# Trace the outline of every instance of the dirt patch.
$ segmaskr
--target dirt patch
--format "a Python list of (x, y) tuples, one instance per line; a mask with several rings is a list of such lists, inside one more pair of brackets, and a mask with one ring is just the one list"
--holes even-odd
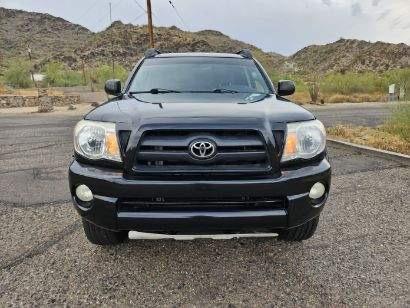
[(80, 116), (85, 114), (95, 108), (89, 104), (75, 104), (76, 109), (74, 110), (68, 109), (68, 106), (62, 106), (54, 107), (53, 113), (37, 113), (38, 109), (37, 107), (28, 107), (6, 108), (0, 108), (0, 115), (9, 115), (13, 116), (14, 115), (29, 114), (41, 116), (53, 116), (57, 114), (62, 115), (78, 115)]

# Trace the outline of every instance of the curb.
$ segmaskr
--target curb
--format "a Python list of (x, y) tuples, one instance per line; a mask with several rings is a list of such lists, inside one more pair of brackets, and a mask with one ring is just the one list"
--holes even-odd
[(327, 138), (327, 142), (331, 145), (335, 145), (343, 148), (352, 149), (356, 150), (357, 152), (366, 154), (378, 157), (383, 158), (400, 163), (402, 165), (410, 166), (410, 156), (408, 155), (393, 152), (374, 148), (362, 145), (360, 145), (344, 141), (338, 140), (331, 138)]

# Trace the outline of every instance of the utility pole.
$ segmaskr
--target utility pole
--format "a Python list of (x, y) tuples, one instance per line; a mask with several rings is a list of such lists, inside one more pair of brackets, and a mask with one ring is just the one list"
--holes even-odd
[(81, 60), (82, 62), (82, 70), (83, 80), (83, 84), (86, 85), (86, 80), (85, 65), (83, 57)]
[(154, 48), (154, 41), (153, 32), (152, 17), (151, 0), (147, 0), (147, 6), (148, 24), (148, 32), (150, 40), (150, 47), (153, 48)]
[(32, 80), (36, 88), (38, 88), (37, 86), (37, 82), (35, 81), (33, 69), (32, 64), (32, 56), (31, 52), (32, 52), (30, 47), (28, 44), (27, 49), (28, 55), (30, 63), (30, 72)]
[[(112, 69), (112, 77), (114, 80), (115, 76), (115, 72), (114, 57), (114, 49), (113, 40), (113, 36), (111, 36), (111, 51)], [(110, 1), (109, 5), (110, 19), (110, 25), (112, 25), (112, 5)], [(110, 30), (113, 31), (113, 29)]]

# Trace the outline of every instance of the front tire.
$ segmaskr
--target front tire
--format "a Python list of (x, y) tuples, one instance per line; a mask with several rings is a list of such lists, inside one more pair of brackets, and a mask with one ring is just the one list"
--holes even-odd
[(283, 231), (279, 233), (278, 239), (283, 241), (287, 241), (291, 242), (296, 241), (301, 241), (306, 240), (313, 236), (316, 230), (319, 221), (319, 217), (317, 217), (300, 226)]
[(93, 244), (106, 246), (107, 245), (115, 245), (119, 244), (123, 242), (127, 239), (127, 232), (123, 231), (116, 232), (101, 228), (91, 223), (84, 219), (82, 219), (83, 228), (86, 236), (89, 241)]

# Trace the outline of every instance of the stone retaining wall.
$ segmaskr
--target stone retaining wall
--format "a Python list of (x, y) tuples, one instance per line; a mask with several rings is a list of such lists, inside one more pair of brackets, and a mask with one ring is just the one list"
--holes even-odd
[[(5, 95), (0, 95), (0, 108), (26, 107), (34, 107), (39, 105), (39, 96), (27, 96)], [(80, 95), (65, 95), (63, 96), (48, 96), (50, 99), (53, 106), (67, 106), (71, 104), (76, 104), (80, 103)]]

